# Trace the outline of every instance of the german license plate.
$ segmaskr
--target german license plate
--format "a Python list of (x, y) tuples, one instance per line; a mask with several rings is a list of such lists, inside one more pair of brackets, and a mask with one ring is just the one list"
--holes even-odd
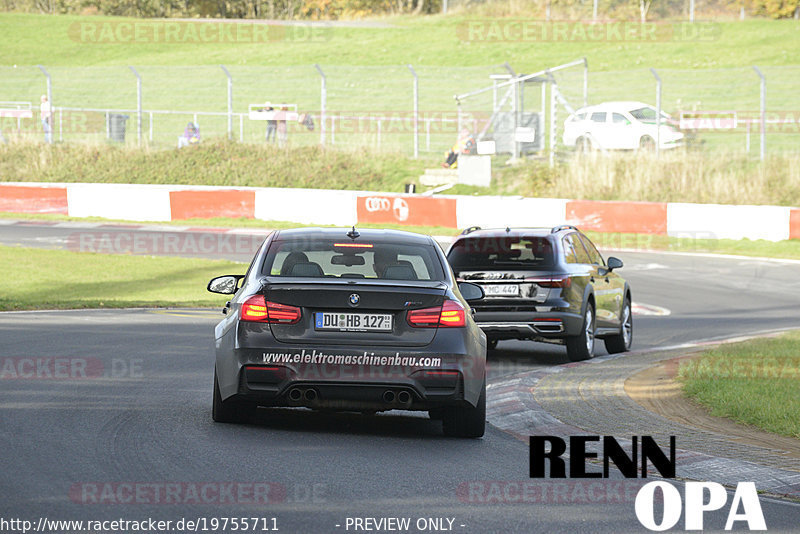
[(489, 284), (483, 286), (484, 292), (486, 296), (519, 296), (519, 286), (515, 284)]
[(315, 329), (320, 330), (353, 331), (365, 331), (388, 332), (392, 331), (393, 316), (390, 314), (370, 314), (348, 313), (315, 312)]

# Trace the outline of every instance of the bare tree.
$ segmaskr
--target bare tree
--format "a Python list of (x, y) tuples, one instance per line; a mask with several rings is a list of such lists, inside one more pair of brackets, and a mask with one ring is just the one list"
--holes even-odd
[(646, 23), (647, 14), (649, 10), (653, 0), (639, 0), (639, 4), (640, 16), (641, 23)]

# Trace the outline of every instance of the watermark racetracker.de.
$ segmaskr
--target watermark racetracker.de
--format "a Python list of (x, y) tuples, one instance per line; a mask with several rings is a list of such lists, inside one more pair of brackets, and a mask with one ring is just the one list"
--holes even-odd
[(157, 255), (210, 255), (214, 254), (251, 255), (260, 247), (266, 235), (262, 233), (247, 234), (219, 232), (207, 230), (196, 232), (134, 231), (97, 231), (84, 231), (71, 233), (66, 239), (66, 247), (69, 251), (112, 254)]
[(263, 481), (204, 481), (198, 482), (176, 481), (96, 481), (92, 482), (77, 482), (71, 485), (68, 491), (69, 499), (74, 503), (88, 505), (185, 505), (189, 504), (210, 505), (259, 505), (281, 503), (320, 503), (327, 502), (327, 485), (323, 483), (285, 485), (277, 482)]
[(630, 43), (685, 42), (710, 42), (718, 40), (723, 31), (718, 23), (698, 21), (691, 23), (681, 21), (669, 22), (655, 22), (609, 21), (531, 20), (527, 19), (517, 20), (488, 19), (482, 20), (473, 19), (462, 22), (457, 28), (458, 39), (467, 42), (624, 42)]
[(331, 26), (318, 23), (304, 23), (282, 24), (262, 22), (202, 21), (141, 21), (82, 21), (72, 23), (68, 29), (69, 39), (82, 44), (121, 44), (125, 45), (158, 43), (167, 44), (252, 44), (283, 41), (298, 42), (326, 42), (331, 39), (333, 30)]
[(26, 356), (22, 357), (0, 357), (0, 380), (78, 380), (103, 378), (120, 379), (136, 379), (144, 377), (144, 360), (140, 358), (113, 358), (106, 360), (95, 357)]
[(536, 481), (524, 480), (484, 480), (463, 482), (457, 486), (456, 495), (462, 503), (487, 505), (498, 504), (552, 504), (561, 505), (584, 504), (617, 504), (634, 503), (638, 492), (646, 484), (644, 480), (595, 480)]

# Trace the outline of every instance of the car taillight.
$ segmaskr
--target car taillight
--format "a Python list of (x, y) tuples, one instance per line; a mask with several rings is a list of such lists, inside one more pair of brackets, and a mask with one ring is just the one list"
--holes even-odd
[(434, 307), (408, 311), (407, 316), (407, 321), (410, 326), (415, 327), (425, 327), (429, 328), (442, 327), (464, 327), (466, 323), (466, 313), (464, 308), (459, 302), (452, 300), (445, 300), (441, 307)]
[(560, 276), (542, 279), (531, 279), (530, 281), (534, 282), (541, 287), (552, 288), (569, 288), (571, 285), (571, 277), (567, 275), (565, 276)]
[(242, 305), (241, 316), (242, 320), (270, 323), (283, 324), (295, 324), (299, 322), (301, 317), (301, 309), (297, 307), (266, 301), (263, 295), (254, 295), (246, 300)]

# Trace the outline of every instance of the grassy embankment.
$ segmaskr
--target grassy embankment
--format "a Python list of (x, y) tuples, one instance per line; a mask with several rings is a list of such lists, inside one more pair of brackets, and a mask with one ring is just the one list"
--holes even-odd
[[(360, 151), (323, 150), (317, 147), (303, 147), (289, 150), (219, 141), (206, 143), (190, 149), (163, 151), (147, 149), (74, 145), (44, 146), (26, 143), (0, 145), (0, 181), (140, 183), (276, 187), (296, 187), (401, 192), (406, 183), (417, 183), (425, 167), (435, 164), (435, 160), (415, 160), (394, 154), (382, 154)], [(544, 162), (532, 161), (522, 165), (506, 167), (497, 159), (492, 186), (487, 188), (456, 186), (447, 194), (490, 194), (581, 199), (800, 206), (800, 155), (775, 155), (763, 163), (736, 156), (709, 158), (702, 153), (683, 152), (663, 153), (660, 158), (642, 154), (597, 155), (575, 159), (551, 168)]]
[(712, 415), (725, 417), (775, 433), (800, 439), (800, 396), (797, 391), (800, 386), (800, 333), (792, 332), (776, 338), (759, 339), (717, 347), (696, 358), (682, 364), (677, 374), (685, 393), (710, 409)]
[(247, 265), (225, 261), (162, 257), (96, 254), (0, 246), (0, 268), (5, 275), (0, 280), (0, 310), (147, 307), (179, 306), (186, 307), (221, 307), (227, 299), (222, 295), (214, 295), (206, 291), (207, 282), (216, 275), (243, 273)]
[[(130, 18), (0, 14), (3, 35), (0, 55), (0, 92), (5, 100), (37, 102), (46, 85), (37, 64), (47, 67), (53, 78), (54, 103), (59, 106), (106, 109), (136, 109), (136, 79), (127, 66), (134, 65), (142, 77), (144, 110), (227, 111), (227, 80), (219, 65), (226, 64), (234, 80), (234, 111), (245, 112), (249, 104), (269, 100), (296, 103), (301, 110), (320, 110), (320, 76), (312, 66), (319, 63), (327, 75), (327, 112), (377, 116), (398, 113), (407, 119), (412, 109), (412, 78), (406, 64), (413, 64), (419, 76), (420, 110), (424, 117), (447, 115), (453, 119), (457, 110), (452, 96), (489, 85), (490, 73), (506, 72), (502, 65), (506, 61), (518, 72), (533, 72), (586, 56), (590, 67), (589, 103), (631, 99), (654, 103), (655, 83), (649, 67), (658, 68), (664, 81), (663, 109), (758, 110), (758, 78), (750, 67), (758, 64), (769, 80), (768, 105), (770, 110), (793, 110), (800, 70), (782, 68), (798, 63), (796, 51), (800, 48), (800, 34), (794, 21), (751, 20), (702, 23), (702, 39), (684, 38), (680, 32), (651, 40), (587, 39), (579, 33), (554, 40), (524, 40), (503, 34), (504, 25), (528, 19), (518, 12), (513, 19), (496, 16), (464, 16), (388, 17), (357, 25), (318, 28), (275, 26), (270, 42), (179, 42), (144, 38), (135, 41), (114, 33), (117, 24), (137, 21)], [(155, 145), (170, 148), (192, 114), (154, 117)], [(375, 146), (377, 136), (374, 125), (337, 125), (336, 145)], [(93, 134), (84, 137), (102, 140), (106, 133), (102, 114), (77, 114), (67, 117), (65, 136), (80, 137), (84, 123)], [(582, 103), (582, 69), (559, 73), (559, 89), (576, 107)], [(408, 125), (394, 131), (384, 122), (382, 146), (410, 154), (411, 137)], [(744, 126), (735, 133), (706, 135), (709, 144), (740, 151), (744, 148)], [(226, 135), (227, 117), (199, 117), (204, 137)], [(455, 140), (455, 127), (440, 135), (433, 128), (430, 153), (437, 156)], [(486, 114), (491, 108), (491, 93), (464, 103), (465, 112)], [(244, 120), (244, 140), (263, 142), (265, 124)], [(792, 150), (797, 145), (797, 135), (772, 135), (768, 149)], [(80, 24), (111, 28), (111, 39), (81, 38)], [(320, 129), (290, 134), (290, 142), (317, 144)], [(535, 88), (527, 98), (526, 110), (539, 101)], [(128, 123), (128, 141), (135, 140), (133, 118)], [(143, 134), (148, 137), (150, 116), (144, 116)], [(333, 142), (333, 128), (329, 124), (328, 143)], [(236, 138), (239, 133), (238, 119), (233, 127)], [(29, 131), (39, 134), (35, 121)], [(12, 121), (5, 126), (6, 133), (13, 129)], [(423, 134), (422, 150), (428, 150)]]

